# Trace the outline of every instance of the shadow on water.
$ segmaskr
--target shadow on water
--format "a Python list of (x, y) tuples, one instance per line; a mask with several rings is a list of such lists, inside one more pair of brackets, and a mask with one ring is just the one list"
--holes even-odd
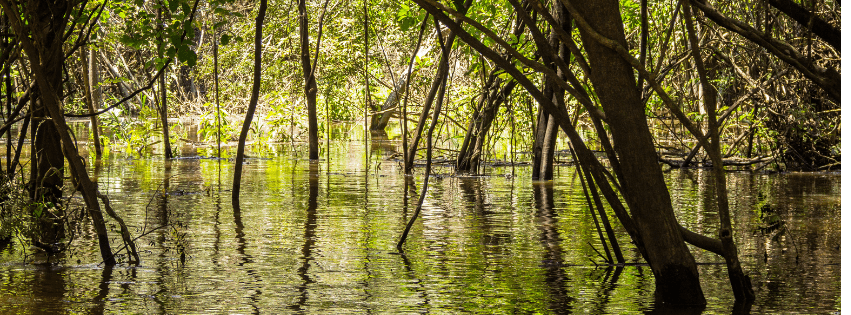
[(246, 273), (252, 278), (246, 289), (251, 291), (249, 305), (251, 306), (253, 314), (260, 314), (260, 309), (258, 306), (258, 300), (262, 292), (260, 288), (261, 280), (257, 271), (252, 266), (254, 262), (253, 257), (249, 254), (246, 253), (247, 242), (246, 241), (245, 229), (242, 218), (242, 209), (238, 207), (233, 209), (233, 217), (235, 237), (237, 242), (236, 250), (239, 258), (237, 265), (243, 267)]
[[(172, 261), (166, 251), (161, 251), (158, 257), (159, 261), (156, 265), (157, 273), (157, 282), (159, 286), (157, 292), (153, 295), (153, 299), (158, 308), (158, 313), (162, 313), (166, 312), (169, 297), (173, 294), (167, 284), (169, 283), (168, 276), (171, 273)], [(170, 221), (169, 196), (168, 192), (170, 191), (171, 183), (171, 162), (165, 160), (162, 178), (161, 191), (155, 193), (159, 196), (157, 203), (156, 222), (158, 226), (168, 226)], [(156, 240), (160, 248), (169, 248), (170, 246), (167, 242), (171, 230), (164, 228), (158, 230)]]
[(214, 228), (214, 240), (212, 245), (213, 251), (211, 258), (212, 263), (218, 268), (221, 268), (220, 262), (221, 258), (220, 251), (221, 241), (222, 235), (220, 226), (221, 222), (220, 218), (222, 210), (222, 198), (221, 165), (222, 160), (217, 160), (217, 174), (215, 200), (214, 207), (215, 205), (213, 230)]
[(545, 269), (546, 288), (549, 294), (549, 302), (550, 310), (556, 314), (568, 314), (572, 312), (572, 305), (576, 300), (568, 293), (566, 287), (567, 277), (562, 269), (564, 264), (563, 253), (561, 246), (562, 241), (558, 228), (558, 216), (554, 209), (553, 188), (551, 180), (550, 182), (537, 182), (533, 184), (533, 193), (537, 210), (536, 215), (540, 232), (540, 239), (544, 252), (542, 263)]
[(113, 268), (112, 266), (105, 266), (101, 272), (101, 277), (97, 295), (92, 299), (93, 307), (89, 310), (88, 314), (104, 314), (107, 306), (106, 304), (107, 302), (106, 300), (109, 295), (109, 287), (112, 280)]
[(317, 220), (317, 201), (319, 186), (318, 162), (312, 160), (309, 164), (308, 185), (308, 199), (306, 213), (306, 219), (304, 225), (303, 243), (301, 247), (301, 264), (297, 270), (297, 274), (301, 281), (297, 288), (299, 294), (296, 302), (288, 307), (289, 309), (301, 312), (305, 311), (309, 296), (309, 286), (315, 282), (309, 273), (310, 266), (313, 259), (313, 252), (315, 247)]

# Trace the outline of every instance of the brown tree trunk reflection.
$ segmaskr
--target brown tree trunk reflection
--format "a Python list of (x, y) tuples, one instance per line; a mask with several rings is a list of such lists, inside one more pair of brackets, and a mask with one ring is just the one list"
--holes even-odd
[(537, 211), (536, 216), (538, 220), (541, 233), (540, 239), (544, 250), (542, 265), (545, 267), (545, 280), (547, 284), (547, 290), (550, 296), (549, 300), (550, 308), (555, 314), (566, 314), (571, 313), (574, 298), (569, 295), (566, 289), (567, 279), (563, 269), (564, 264), (563, 251), (561, 247), (561, 238), (558, 229), (558, 216), (554, 209), (553, 187), (552, 182), (547, 183), (535, 183), (533, 190)]
[(316, 230), (317, 222), (317, 201), (319, 186), (318, 162), (311, 160), (309, 168), (308, 180), (309, 186), (309, 195), (306, 212), (306, 219), (304, 225), (304, 242), (301, 249), (301, 259), (302, 263), (296, 272), (302, 281), (298, 287), (299, 297), (295, 304), (288, 306), (291, 310), (303, 312), (307, 303), (308, 297), (308, 286), (316, 282), (309, 274), (310, 263), (313, 259), (313, 251), (315, 247)]

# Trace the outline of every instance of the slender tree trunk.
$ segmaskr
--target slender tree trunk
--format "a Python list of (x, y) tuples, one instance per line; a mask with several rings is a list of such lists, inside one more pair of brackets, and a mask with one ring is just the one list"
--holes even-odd
[[(543, 161), (543, 142), (546, 137), (546, 133), (548, 122), (550, 115), (546, 113), (543, 107), (538, 108), (537, 123), (535, 127), (534, 141), (532, 149), (532, 180), (541, 180), (541, 165)], [(545, 93), (544, 97), (548, 97), (549, 94)]]
[[(547, 123), (544, 138), (542, 142), (543, 146), (541, 151), (542, 155), (542, 159), (540, 167), (539, 178), (541, 180), (552, 180), (554, 171), (555, 153), (556, 143), (558, 131), (558, 127), (553, 116), (551, 114), (547, 121)], [(557, 97), (555, 93), (553, 97)]]
[(217, 31), (215, 32), (213, 43), (214, 65), (214, 75), (215, 93), (216, 109), (217, 141), (217, 157), (221, 158), (221, 114), (219, 92), (219, 79), (218, 56), (218, 45), (219, 37)]
[[(5, 78), (5, 88), (6, 120), (9, 121), (12, 119), (12, 109), (11, 105), (12, 99), (11, 68), (12, 59), (10, 57), (3, 73)], [(12, 166), (12, 132), (10, 127), (6, 134), (6, 173), (10, 181), (12, 176), (14, 169)], [(4, 15), (0, 19), (3, 29), (8, 33), (12, 33), (10, 26), (8, 22), (8, 18)], [(7, 47), (14, 44), (10, 38), (2, 40), (4, 52)], [(19, 147), (22, 143), (20, 141), (18, 145)]]
[[(170, 159), (173, 157), (170, 142), (168, 119), (167, 94), (165, 79), (166, 75), (164, 74), (159, 77), (159, 90), (161, 94), (161, 102), (160, 113), (163, 139), (164, 159)], [(160, 35), (159, 41), (160, 49), (157, 50), (160, 51), (159, 58), (163, 58), (162, 52), (163, 50), (161, 46), (165, 44), (161, 35)], [(162, 8), (158, 9), (157, 17), (158, 21), (162, 21)], [(159, 26), (161, 32), (163, 31), (161, 26)]]
[[(418, 147), (418, 143), (425, 128), (426, 120), (437, 92), (441, 87), (448, 75), (449, 65), (449, 54), (442, 54), (439, 65), (430, 89), (423, 106), (423, 111), (420, 116), (419, 121), (408, 149), (408, 159), (405, 163), (404, 167), (406, 174), (411, 174)], [(456, 37), (455, 31), (450, 31), (445, 42), (449, 50), (452, 46)], [(472, 0), (465, 0), (463, 14), (470, 5)], [(442, 36), (438, 27), (437, 36)]]
[[(431, 169), (432, 147), (433, 143), (432, 138), (440, 113), (446, 84), (446, 76), (440, 86), (440, 88), (430, 126), (427, 132), (426, 141), (426, 167), (424, 177), (423, 187), (419, 198), (417, 207), (411, 219), (408, 223), (397, 245), (397, 249), (401, 251), (409, 233), (418, 216), (421, 211), (428, 188), (429, 177)], [(451, 46), (446, 44), (442, 41), (440, 41), (441, 49), (444, 59), (448, 59)], [(434, 23), (438, 23), (436, 19)]]
[[(540, 180), (552, 180), (554, 163), (555, 148), (557, 137), (558, 128), (553, 115), (545, 112), (548, 117), (546, 121), (545, 129), (543, 133), (543, 138), (541, 142), (540, 169), (538, 173)], [(555, 104), (558, 99), (564, 99), (564, 91), (550, 78), (546, 78), (545, 86), (544, 90), (545, 96), (551, 98)], [(548, 40), (550, 46), (556, 49), (560, 46), (555, 30), (551, 30)], [(556, 11), (562, 6), (559, 4), (553, 4), (553, 15), (557, 18), (556, 22), (560, 23), (563, 22), (559, 20), (561, 17)], [(560, 27), (557, 25), (551, 25), (551, 28)], [(554, 70), (560, 71), (553, 66)], [(548, 58), (544, 58), (546, 61)]]
[[(86, 104), (90, 114), (94, 114), (100, 101), (99, 97), (96, 97), (97, 81), (99, 77), (97, 73), (97, 65), (96, 56), (89, 46), (85, 46), (80, 52), (83, 62), (83, 78), (85, 93)], [(102, 151), (98, 121), (96, 115), (92, 115), (90, 118), (92, 133), (96, 154), (96, 158), (100, 159), (102, 155)]]
[(490, 75), (483, 94), (479, 102), (479, 107), (474, 113), (464, 141), (459, 152), (456, 162), (456, 172), (477, 172), (481, 163), (484, 152), (484, 146), (487, 135), (499, 111), (500, 106), (504, 103), (513, 90), (516, 85), (516, 81), (510, 80), (501, 85), (504, 81), (497, 77), (499, 70), (495, 69)]
[(365, 99), (364, 110), (364, 142), (365, 148), (369, 133), (369, 122), (368, 118), (369, 112), (373, 110), (372, 106), (369, 76), (369, 21), (368, 2), (367, 0), (363, 0), (364, 28), (364, 70), (365, 90), (364, 95)]
[[(400, 113), (400, 117), (402, 129), (403, 160), (403, 169), (405, 174), (410, 174), (407, 163), (408, 159), (408, 140), (407, 111), (407, 105), (408, 97), (410, 93), (410, 88), (405, 88), (405, 96)], [(409, 61), (408, 70), (407, 72), (410, 73), (418, 51), (422, 42), (423, 35), (429, 19), (428, 13), (421, 24), (416, 47), (413, 52)], [(406, 84), (410, 84), (410, 80), (408, 80)]]
[[(304, 91), (305, 91), (308, 116), (308, 125), (309, 159), (314, 160), (319, 159), (318, 130), (316, 99), (318, 89), (315, 78), (315, 65), (318, 65), (318, 57), (319, 43), (317, 40), (317, 54), (313, 65), (311, 64), (309, 38), (309, 24), (308, 13), (306, 9), (306, 0), (299, 0), (299, 15), (301, 48), (301, 58), (303, 73), (305, 81)], [(322, 18), (320, 18), (320, 31), (319, 36), (321, 36), (321, 28)]]
[(692, 54), (704, 93), (704, 105), (708, 114), (708, 126), (711, 147), (707, 150), (713, 163), (712, 171), (715, 182), (715, 192), (720, 224), (719, 237), (721, 241), (733, 293), (738, 302), (748, 302), (754, 300), (754, 294), (749, 277), (744, 274), (739, 261), (737, 248), (733, 240), (733, 232), (731, 224), (726, 186), (726, 178), (721, 154), (718, 121), (716, 116), (717, 104), (717, 92), (710, 82), (700, 54), (699, 45), (693, 23), (690, 4), (684, 3), (684, 18), (687, 28), (688, 38), (692, 48)]
[[(540, 170), (533, 171), (533, 179), (542, 180), (553, 180), (556, 143), (558, 132), (558, 125), (553, 114), (544, 112), (547, 116), (545, 127), (542, 139), (536, 139), (536, 144), (540, 145), (540, 161), (536, 161)], [(571, 21), (566, 11), (561, 4), (553, 4), (552, 14), (554, 21), (558, 25), (551, 25), (551, 29), (559, 27), (570, 35), (572, 31)], [(548, 41), (549, 46), (558, 54), (558, 58), (566, 61), (570, 61), (570, 52), (566, 43), (562, 43), (557, 34), (556, 29), (552, 29), (549, 36)], [(565, 90), (556, 83), (554, 78), (546, 78), (544, 94), (552, 99), (555, 105), (565, 98)], [(553, 65), (553, 69), (561, 80), (566, 80), (567, 76), (560, 67)], [(545, 61), (556, 57), (542, 56)]]
[(254, 63), (253, 83), (250, 100), (241, 131), (236, 155), (232, 195), (232, 205), (234, 209), (239, 209), (239, 196), (241, 184), (241, 179), (244, 157), (245, 142), (248, 134), (259, 97), (259, 92), (261, 80), (262, 44), (262, 29), (267, 7), (267, 0), (261, 0), (258, 14), (255, 20), (256, 25), (255, 28)]

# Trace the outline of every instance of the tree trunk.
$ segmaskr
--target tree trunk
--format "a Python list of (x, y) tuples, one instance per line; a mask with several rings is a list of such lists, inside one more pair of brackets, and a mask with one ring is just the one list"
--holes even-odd
[(383, 132), (393, 114), (392, 108), (397, 105), (405, 92), (408, 85), (408, 78), (412, 76), (412, 73), (406, 73), (401, 76), (393, 90), (387, 97), (381, 109), (383, 113), (374, 115), (372, 117), (370, 131), (375, 132)]
[[(165, 79), (166, 75), (164, 74), (160, 76), (159, 88), (161, 95), (161, 100), (160, 115), (162, 128), (164, 156), (165, 159), (169, 159), (173, 158), (170, 142), (168, 119), (167, 94)], [(162, 9), (159, 9), (157, 19), (162, 22)], [(160, 37), (159, 42), (160, 46), (165, 44), (162, 37)], [(158, 56), (163, 59), (162, 53)], [(164, 49), (158, 49), (161, 53)], [(162, 26), (160, 26), (160, 30), (162, 33)]]
[(516, 85), (516, 81), (510, 80), (503, 85), (499, 85), (504, 81), (497, 77), (497, 69), (494, 69), (491, 73), (487, 84), (479, 102), (479, 109), (474, 113), (464, 141), (458, 155), (456, 163), (456, 172), (477, 172), (484, 153), (483, 149), (486, 137), (492, 124), (498, 113), (500, 107), (505, 101), (511, 93)]
[(244, 159), (244, 152), (247, 135), (250, 129), (251, 123), (259, 97), (259, 92), (261, 80), (262, 42), (262, 29), (267, 7), (267, 0), (261, 0), (258, 14), (255, 20), (256, 24), (255, 31), (254, 64), (254, 72), (252, 89), (249, 104), (240, 134), (235, 162), (234, 176), (232, 194), (232, 205), (234, 209), (239, 209), (239, 195), (241, 183), (242, 167)]
[[(404, 165), (405, 174), (411, 174), (418, 147), (418, 143), (423, 132), (430, 109), (438, 90), (444, 83), (447, 76), (449, 68), (448, 63), (449, 54), (442, 52), (440, 62), (429, 92), (423, 106), (423, 111), (420, 116), (417, 126), (408, 149), (407, 160)], [(456, 32), (450, 30), (445, 42), (447, 49), (451, 49), (456, 37)], [(465, 0), (463, 7), (462, 14), (466, 13), (466, 8), (470, 8), (471, 0)], [(438, 30), (437, 36), (442, 36)]]
[(710, 83), (708, 75), (699, 51), (699, 45), (693, 23), (690, 4), (686, 3), (683, 8), (692, 54), (704, 93), (704, 106), (708, 115), (708, 128), (711, 141), (710, 146), (707, 150), (713, 163), (712, 171), (715, 182), (715, 192), (719, 218), (719, 237), (721, 241), (732, 289), (737, 302), (749, 302), (754, 300), (754, 294), (749, 277), (744, 274), (739, 261), (737, 248), (733, 240), (733, 232), (731, 224), (726, 186), (726, 178), (720, 152), (719, 127), (718, 120), (716, 116), (717, 102), (717, 93), (714, 87)]
[[(677, 305), (704, 305), (706, 301), (703, 295), (694, 258), (685, 245), (674, 214), (669, 193), (657, 160), (655, 149), (646, 119), (643, 105), (637, 89), (632, 67), (614, 51), (596, 42), (583, 27), (580, 31), (591, 67), (590, 78), (606, 114), (614, 143), (614, 150), (618, 153), (623, 174), (622, 192), (631, 212), (646, 249), (646, 259), (650, 265), (656, 279), (656, 297), (659, 302)], [(576, 2), (576, 9), (594, 30), (626, 47), (625, 35), (617, 1)]]
[[(408, 150), (408, 159), (405, 163), (405, 168), (406, 174), (411, 174), (419, 142), (422, 136), (422, 133), (425, 128), (428, 115), (438, 91), (448, 75), (448, 59), (444, 60), (443, 58), (449, 58), (442, 54), (439, 63), (437, 71), (433, 79), (431, 87), (423, 105), (423, 109), (416, 128), (413, 134)], [(454, 32), (450, 32), (446, 41), (450, 48), (455, 38)], [(437, 36), (441, 36), (438, 32)]]
[[(20, 19), (21, 12), (17, 12), (18, 7), (12, 5), (6, 0), (0, 0), (5, 14), (11, 17), (14, 30), (30, 60), (30, 65), (39, 89), (38, 98), (49, 114), (52, 124), (43, 124), (52, 126), (57, 133), (54, 137), (62, 139), (60, 144), (54, 143), (56, 149), (61, 148), (61, 154), (68, 160), (71, 173), (82, 193), (88, 213), (92, 220), (94, 225), (102, 258), (106, 265), (115, 265), (115, 260), (111, 251), (106, 228), (96, 193), (96, 188), (86, 172), (85, 166), (68, 132), (68, 128), (63, 115), (62, 104), (56, 89), (61, 89), (61, 70), (64, 57), (62, 46), (63, 40), (61, 35), (67, 22), (64, 17), (70, 14), (71, 8), (66, 1), (60, 0), (50, 3), (39, 1), (34, 1), (27, 6), (38, 9), (26, 12), (25, 17), (28, 22), (26, 30), (24, 24)], [(32, 30), (52, 30), (46, 33), (33, 32)], [(43, 16), (29, 16), (33, 11)], [(25, 34), (34, 34), (35, 38), (31, 39)]]
[[(546, 136), (547, 125), (550, 115), (546, 113), (543, 107), (539, 107), (538, 112), (537, 123), (535, 126), (534, 141), (532, 149), (532, 180), (539, 180), (541, 177), (540, 173), (543, 154), (542, 152), (543, 148), (543, 142)], [(548, 97), (546, 93), (544, 97)]]
[[(79, 51), (82, 57), (84, 90), (87, 108), (90, 114), (94, 114), (97, 110), (97, 107), (100, 103), (99, 92), (96, 98), (96, 90), (100, 87), (95, 87), (99, 79), (96, 57), (90, 47), (84, 46), (85, 47)], [(96, 115), (91, 115), (90, 120), (92, 133), (96, 154), (96, 158), (100, 159), (102, 155), (102, 150), (99, 135), (99, 127), (97, 117)]]
[(305, 0), (299, 0), (298, 4), (301, 46), (301, 60), (305, 84), (304, 88), (308, 114), (308, 125), (309, 159), (314, 160), (319, 159), (318, 146), (318, 131), (316, 107), (317, 86), (311, 64), (309, 39), (308, 16)]
[[(6, 93), (4, 99), (6, 106), (6, 117), (7, 121), (12, 119), (12, 107), (11, 103), (13, 98), (11, 79), (11, 67), (7, 66), (2, 74), (6, 77), (4, 81), (6, 85), (5, 88)], [(12, 132), (10, 127), (6, 132), (6, 168), (7, 180), (10, 179), (14, 171), (12, 164)], [(2, 24), (2, 28), (8, 33), (12, 33), (7, 16), (2, 16), (0, 20)], [(10, 46), (15, 44), (11, 40), (11, 38), (7, 38), (2, 41), (2, 45), (0, 45), (4, 51)], [(7, 61), (10, 66), (11, 64), (11, 58)], [(22, 143), (20, 141), (18, 145), (19, 147)]]

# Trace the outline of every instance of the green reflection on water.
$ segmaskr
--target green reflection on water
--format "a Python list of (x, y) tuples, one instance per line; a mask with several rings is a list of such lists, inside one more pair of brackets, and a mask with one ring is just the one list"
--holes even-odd
[[(364, 162), (364, 142), (353, 135), (354, 140), (335, 140), (320, 162), (307, 162), (304, 145), (265, 145), (268, 149), (246, 161), (240, 212), (229, 205), (233, 161), (210, 159), (135, 159), (115, 152), (100, 166), (99, 184), (135, 233), (171, 223), (181, 227), (159, 229), (139, 240), (144, 258), (140, 267), (101, 268), (90, 232), (75, 242), (76, 251), (59, 265), (38, 264), (43, 256), (26, 256), (36, 264), (21, 263), (28, 250), (15, 246), (0, 252), (0, 312), (5, 313), (279, 313), (296, 312), (319, 313), (413, 312), (456, 313), (641, 313), (653, 309), (653, 279), (649, 267), (639, 265), (613, 269), (594, 265), (602, 261), (592, 247), (602, 250), (573, 168), (561, 166), (553, 184), (532, 184), (528, 167), (485, 168), (488, 177), (434, 177), (422, 215), (412, 232), (403, 256), (395, 251), (395, 243), (414, 208), (422, 171), (412, 181), (400, 175), (398, 162), (388, 160), (399, 143), (390, 140), (369, 144), (370, 161)], [(816, 313), (839, 309), (840, 182), (838, 174), (753, 175), (748, 173), (729, 173), (731, 208), (743, 265), (752, 276), (758, 299), (752, 309), (756, 313), (795, 312)], [(712, 180), (707, 170), (686, 170), (667, 173), (678, 219), (691, 229), (713, 235), (718, 216), (712, 208)], [(732, 300), (723, 265), (706, 264), (699, 267), (709, 313), (730, 313)], [(777, 239), (758, 233), (763, 205), (768, 204), (789, 230)], [(626, 260), (631, 263), (643, 262), (625, 234), (616, 226)], [(694, 249), (696, 260), (703, 263), (723, 262), (718, 256)], [(181, 264), (176, 246), (185, 246), (187, 259)], [(435, 173), (450, 174), (452, 169), (438, 166)]]

